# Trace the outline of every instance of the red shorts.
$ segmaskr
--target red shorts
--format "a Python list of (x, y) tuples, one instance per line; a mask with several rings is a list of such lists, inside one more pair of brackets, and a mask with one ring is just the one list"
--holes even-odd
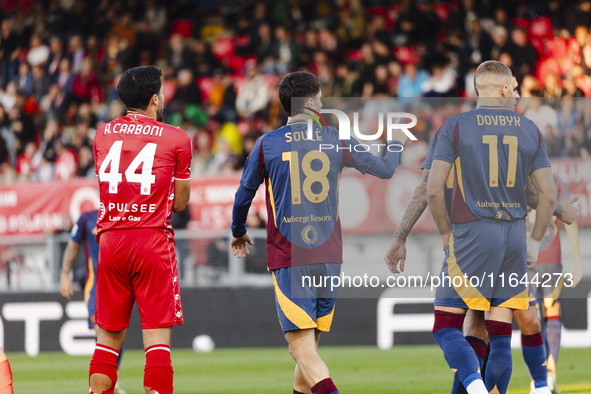
[(157, 229), (134, 229), (132, 230), (111, 230), (101, 234), (99, 242), (99, 261), (97, 273), (97, 281), (95, 319), (97, 326), (110, 331), (119, 331), (128, 327), (134, 302), (137, 301), (142, 329), (153, 329), (183, 324), (183, 315), (181, 303), (178, 272), (174, 242)]

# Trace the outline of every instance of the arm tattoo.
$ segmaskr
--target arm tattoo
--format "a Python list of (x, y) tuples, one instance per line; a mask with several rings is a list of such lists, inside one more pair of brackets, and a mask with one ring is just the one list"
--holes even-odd
[(538, 193), (530, 177), (527, 178), (526, 187), (526, 193), (527, 205), (532, 208), (536, 209), (538, 201)]
[[(528, 176), (526, 184), (526, 194), (527, 204), (531, 209), (536, 209), (538, 201), (538, 192), (533, 183), (530, 176), (529, 178)], [(554, 206), (554, 210), (553, 215), (557, 217), (558, 219), (562, 220), (563, 209), (562, 208), (562, 204), (557, 201)]]
[(430, 169), (425, 169), (420, 183), (415, 190), (411, 199), (405, 210), (402, 220), (395, 233), (394, 237), (399, 239), (405, 241), (408, 235), (428, 205), (426, 194), (427, 182)]

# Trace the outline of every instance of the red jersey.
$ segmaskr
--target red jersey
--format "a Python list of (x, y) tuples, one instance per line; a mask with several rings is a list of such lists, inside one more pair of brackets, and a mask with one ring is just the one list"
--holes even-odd
[(99, 180), (100, 206), (97, 228), (97, 241), (102, 232), (110, 230), (149, 228), (157, 228), (170, 237), (174, 235), (169, 221), (171, 216), (174, 197), (174, 180), (189, 180), (192, 155), (190, 138), (182, 129), (159, 122), (145, 115), (131, 113), (99, 126), (94, 141), (95, 170)]

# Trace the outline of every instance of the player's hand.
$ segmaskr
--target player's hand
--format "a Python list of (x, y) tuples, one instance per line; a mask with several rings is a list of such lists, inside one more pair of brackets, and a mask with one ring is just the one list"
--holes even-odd
[(404, 270), (406, 256), (406, 252), (405, 241), (395, 237), (392, 242), (388, 249), (387, 253), (384, 260), (386, 261), (388, 267), (393, 274), (397, 274), (403, 272)]
[(248, 232), (242, 236), (237, 238), (232, 237), (231, 244), (231, 248), (232, 254), (236, 257), (241, 258), (245, 258), (249, 252), (247, 244), (254, 245), (253, 241), (249, 238)]
[(583, 275), (582, 274), (581, 262), (580, 260), (578, 261), (574, 261), (572, 267), (571, 271), (572, 275), (572, 282), (573, 282), (571, 287), (576, 287), (581, 280)]
[(442, 234), (441, 235), (443, 246), (444, 253), (445, 251), (446, 253), (449, 247), (449, 243), (451, 236), (451, 232)]
[(409, 138), (404, 132), (399, 129), (393, 129), (392, 132), (392, 139), (387, 142), (395, 141), (399, 141), (404, 146), (409, 139)]
[(579, 210), (575, 204), (579, 198), (579, 194), (573, 197), (560, 203), (562, 210), (562, 215), (561, 220), (565, 223), (570, 225), (576, 220), (579, 214)]
[(539, 249), (541, 245), (541, 240), (537, 241), (530, 237), (527, 243), (527, 252), (526, 254), (527, 264), (529, 268), (533, 267), (537, 261), (539, 252)]
[(69, 274), (63, 273), (61, 274), (60, 283), (60, 294), (68, 300), (70, 300), (73, 295), (73, 290), (72, 283), (69, 277)]

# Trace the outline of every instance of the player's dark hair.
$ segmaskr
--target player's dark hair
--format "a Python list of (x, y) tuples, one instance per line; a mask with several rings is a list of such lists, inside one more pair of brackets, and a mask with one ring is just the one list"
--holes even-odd
[(320, 81), (316, 76), (308, 72), (297, 71), (284, 76), (279, 85), (279, 96), (281, 104), (288, 116), (293, 116), (303, 112), (304, 103), (306, 99), (317, 95), (320, 91)]
[(157, 66), (140, 66), (129, 69), (122, 74), (117, 87), (117, 92), (120, 99), (128, 109), (136, 109), (145, 110), (148, 106), (153, 95), (159, 94), (162, 83), (162, 72)]

